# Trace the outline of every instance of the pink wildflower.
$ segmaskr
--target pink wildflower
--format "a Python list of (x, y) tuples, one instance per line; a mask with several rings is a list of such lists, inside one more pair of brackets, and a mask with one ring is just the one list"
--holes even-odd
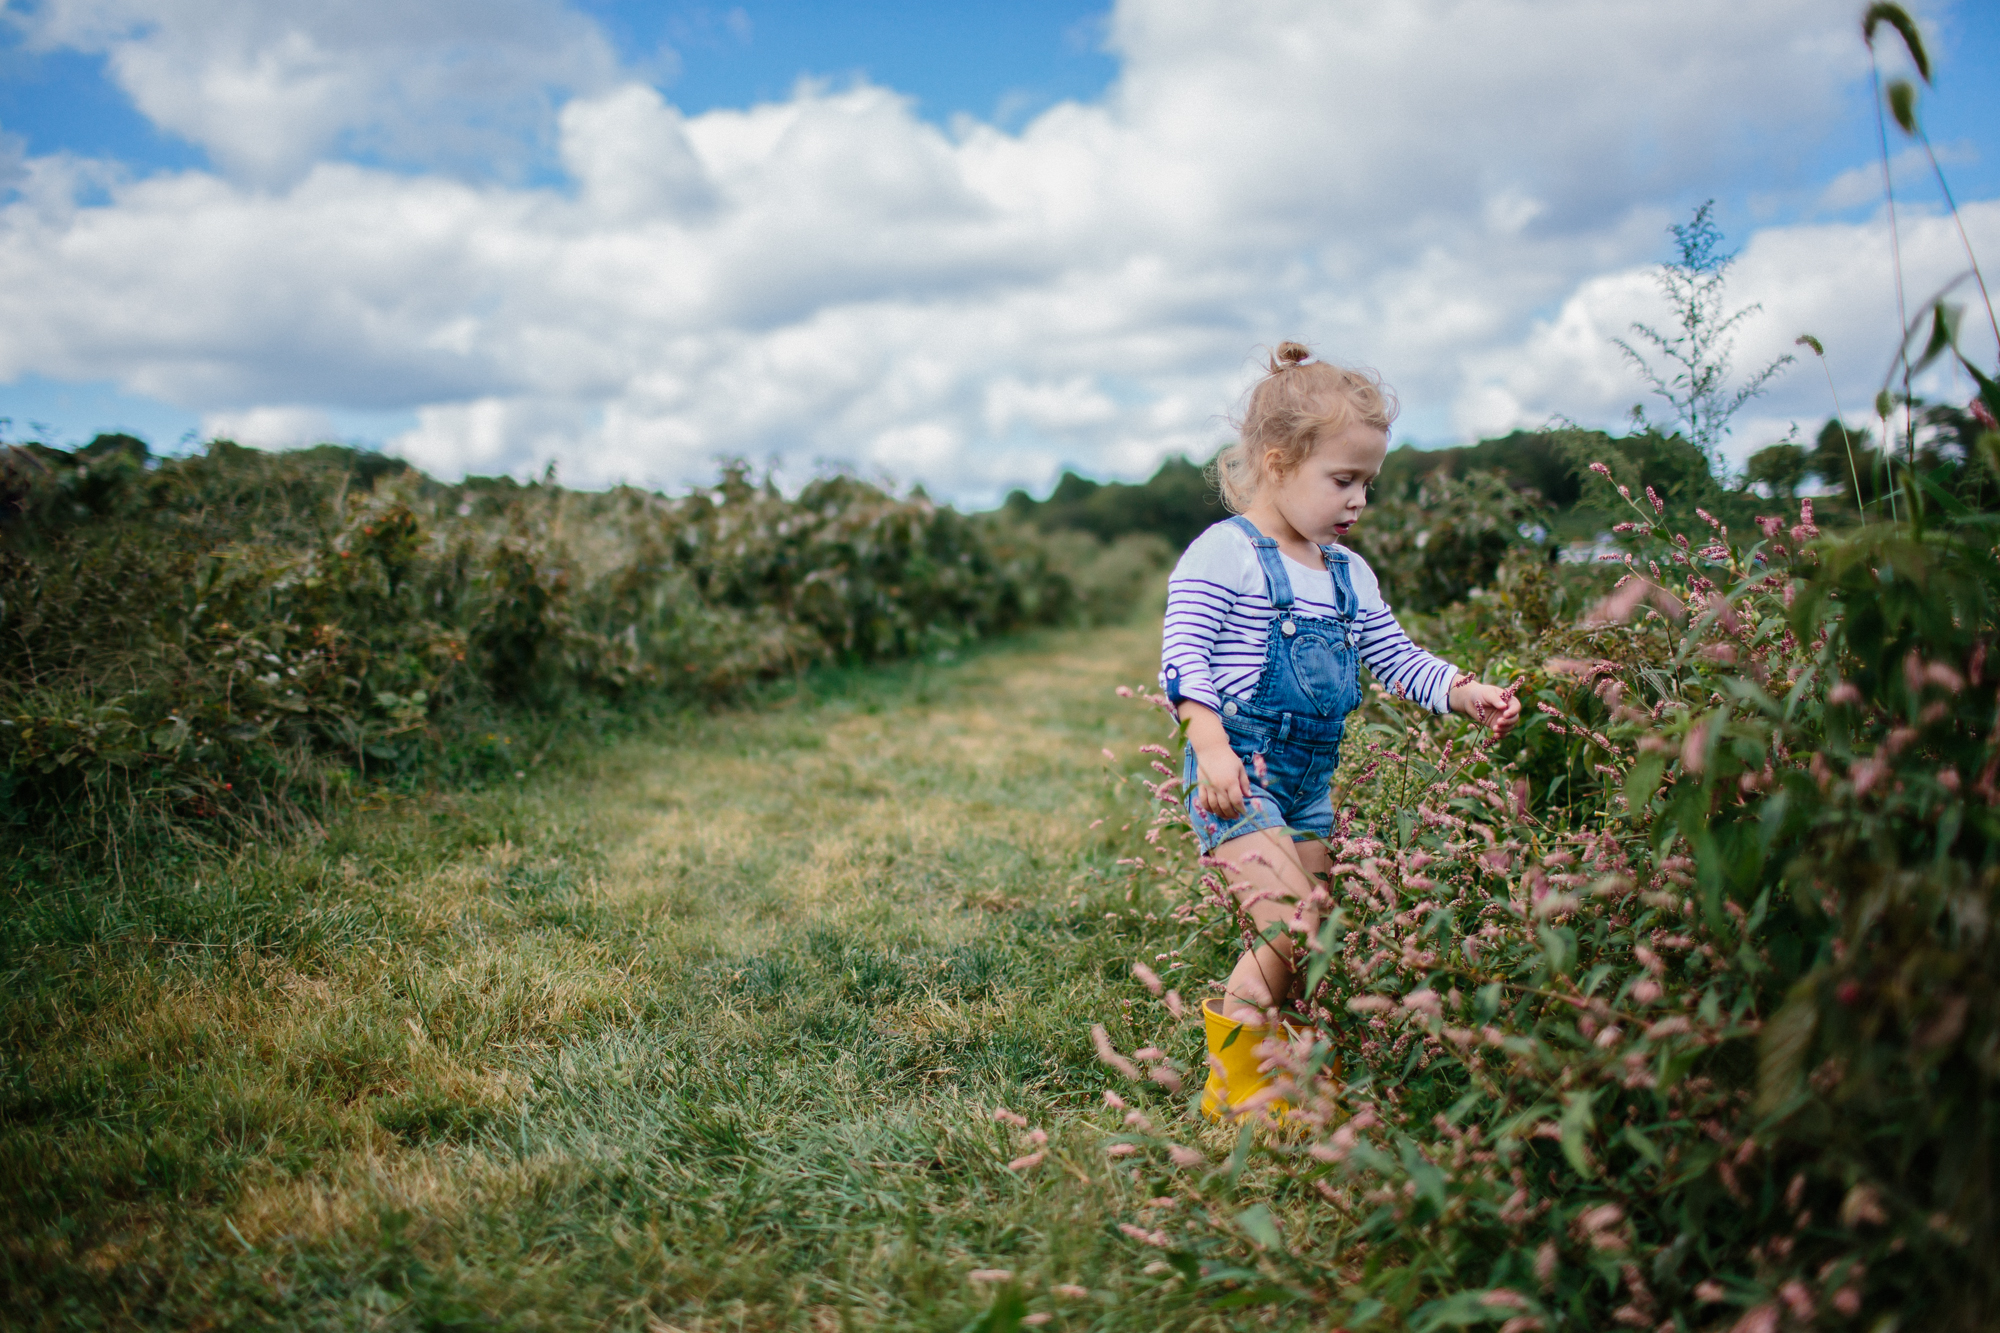
[(1144, 1244), (1158, 1248), (1168, 1248), (1171, 1242), (1163, 1231), (1156, 1230), (1150, 1231), (1129, 1223), (1119, 1223), (1119, 1230), (1128, 1236)]
[(1109, 1038), (1108, 1033), (1102, 1024), (1092, 1026), (1092, 1042), (1101, 1060), (1128, 1078), (1136, 1080), (1141, 1077), (1141, 1072), (1130, 1060), (1118, 1053)]
[(1730, 1333), (1776, 1333), (1780, 1317), (1778, 1308), (1775, 1304), (1767, 1303), (1753, 1308), (1742, 1316), (1732, 1327)]

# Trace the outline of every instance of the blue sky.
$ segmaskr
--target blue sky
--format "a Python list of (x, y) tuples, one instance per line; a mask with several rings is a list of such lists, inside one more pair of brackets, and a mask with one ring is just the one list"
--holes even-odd
[[(121, 428), (169, 448), (221, 431), (269, 445), (326, 436), (388, 446), (438, 470), (533, 469), (555, 457), (579, 480), (696, 478), (722, 453), (878, 468), (969, 499), (1047, 480), (1058, 466), (1137, 476), (1170, 452), (1210, 448), (1261, 344), (1296, 335), (1390, 373), (1407, 402), (1402, 437), (1436, 444), (1561, 414), (1607, 422), (1634, 392), (1600, 346), (1647, 308), (1645, 265), (1665, 254), (1664, 226), (1710, 195), (1773, 324), (1745, 341), (1745, 361), (1791, 344), (1779, 321), (1835, 335), (1847, 393), (1866, 401), (1883, 299), (1872, 103), (1855, 25), (1814, 0), (1695, 4), (1676, 29), (1635, 3), (1489, 9), (1485, 29), (1428, 1), (1295, 9), (1164, 0), (999, 6), (627, 3), (604, 0), (442, 0), (421, 10), (362, 0), (331, 12), (287, 0), (44, 0), (0, 5), (0, 163), (17, 162), (0, 234), (12, 343), (0, 342), (0, 408), (11, 434), (72, 442)], [(2000, 8), (1966, 1), (1922, 7), (1938, 78), (1921, 111), (1977, 237), (2000, 194)], [(1893, 129), (1916, 286), (1955, 262), (1935, 228), (1935, 189)], [(1782, 389), (1744, 438), (1821, 409), (1804, 390)]]
[[(1106, 6), (1025, 0), (1002, 6), (916, 4), (901, 0), (839, 5), (783, 0), (732, 5), (583, 0), (572, 8), (594, 20), (628, 67), (662, 86), (685, 113), (784, 100), (801, 77), (844, 83), (860, 77), (913, 97), (919, 115), (942, 124), (958, 114), (1011, 126), (1060, 99), (1089, 100), (1100, 96), (1117, 73), (1117, 61), (1104, 49)], [(118, 161), (141, 171), (207, 166), (201, 146), (156, 128), (108, 74), (105, 55), (66, 49), (36, 50), (20, 26), (0, 26), (0, 128), (25, 140), (29, 154), (69, 153)]]

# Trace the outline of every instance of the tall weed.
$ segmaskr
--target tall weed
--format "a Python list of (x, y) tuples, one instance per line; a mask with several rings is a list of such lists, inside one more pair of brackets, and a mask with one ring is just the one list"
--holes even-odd
[[(1522, 568), (1446, 617), (1532, 705), (1521, 729), (1499, 746), (1378, 694), (1342, 768), (1335, 870), (1306, 949), (1312, 1029), (1266, 1048), (1292, 1111), (1189, 1144), (1146, 1129), (1123, 1137), (1162, 1192), (1184, 1200), (1183, 1225), (1134, 1235), (1222, 1305), (1309, 1302), (1349, 1327), (1690, 1328), (1989, 1327), (1996, 1313), (1994, 1195), (2000, 1184), (2000, 815), (1995, 647), (2000, 555), (1984, 522), (1818, 533), (1808, 500), (1796, 522), (1766, 516), (1748, 540), (1697, 510), (1705, 540), (1670, 530), (1663, 500), (1636, 501), (1618, 584), (1582, 618), (1559, 614), (1563, 591), (1545, 568)], [(1222, 967), (1244, 928), (1215, 868), (1195, 863), (1175, 775), (1162, 769), (1152, 827), (1129, 861), (1136, 884), (1177, 886), (1174, 910), (1195, 929), (1182, 951), (1140, 963), (1149, 985), (1188, 985)], [(1153, 1047), (1123, 1060), (1155, 1097), (1200, 1065)], [(1168, 993), (1198, 1051), (1193, 1006)]]

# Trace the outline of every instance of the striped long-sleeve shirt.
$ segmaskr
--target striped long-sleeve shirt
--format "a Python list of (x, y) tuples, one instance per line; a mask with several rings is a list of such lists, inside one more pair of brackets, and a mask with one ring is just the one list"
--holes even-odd
[[(1167, 665), (1177, 668), (1180, 695), (1220, 710), (1222, 692), (1246, 698), (1254, 694), (1263, 666), (1269, 626), (1276, 615), (1258, 559), (1247, 536), (1232, 524), (1220, 522), (1189, 545), (1170, 577), (1163, 640), (1162, 687)], [(1458, 668), (1412, 644), (1384, 601), (1377, 578), (1359, 555), (1349, 550), (1349, 572), (1358, 603), (1359, 654), (1375, 677), (1392, 691), (1442, 713), (1449, 711), (1448, 696)], [(1285, 566), (1293, 588), (1297, 615), (1332, 618), (1337, 615), (1331, 575), (1324, 567), (1306, 566), (1285, 556)]]

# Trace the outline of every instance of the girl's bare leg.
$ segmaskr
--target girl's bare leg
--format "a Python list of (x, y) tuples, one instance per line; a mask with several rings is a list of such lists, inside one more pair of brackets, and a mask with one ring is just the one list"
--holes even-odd
[[(1220, 844), (1211, 855), (1229, 866), (1230, 889), (1247, 908), (1260, 936), (1270, 936), (1273, 925), (1316, 931), (1319, 918), (1309, 905), (1313, 888), (1324, 883), (1332, 859), (1323, 841), (1295, 842), (1282, 830), (1263, 830)], [(1243, 954), (1227, 981), (1222, 1008), (1225, 1016), (1237, 1022), (1262, 1023), (1267, 1009), (1281, 1005), (1290, 995), (1293, 980), (1292, 943), (1289, 933), (1280, 933)]]

